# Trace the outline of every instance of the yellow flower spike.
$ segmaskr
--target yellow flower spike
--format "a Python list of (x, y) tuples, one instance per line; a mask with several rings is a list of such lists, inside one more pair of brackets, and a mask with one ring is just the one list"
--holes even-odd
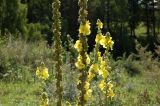
[(106, 88), (106, 84), (105, 80), (102, 80), (99, 85), (99, 87), (102, 91)]
[(98, 19), (96, 24), (99, 29), (102, 29), (103, 27), (103, 23), (99, 20), (101, 19)]
[(87, 102), (89, 99), (90, 97), (91, 99), (92, 94), (92, 90), (90, 89), (89, 88), (86, 92), (85, 96), (84, 94), (84, 98)]
[(79, 29), (79, 33), (85, 35), (83, 36), (90, 35), (91, 31), (90, 28), (91, 28), (89, 20), (88, 22), (87, 20), (85, 24), (81, 24)]
[(83, 48), (82, 47), (82, 42), (81, 44), (80, 40), (77, 40), (74, 46), (75, 50), (76, 48), (78, 52), (81, 52)]

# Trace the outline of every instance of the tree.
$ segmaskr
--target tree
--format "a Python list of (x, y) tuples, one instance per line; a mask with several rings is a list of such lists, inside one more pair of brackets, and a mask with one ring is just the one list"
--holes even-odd
[(140, 11), (139, 13), (140, 8), (139, 7), (138, 0), (128, 0), (128, 4), (129, 18), (129, 25), (131, 33), (130, 35), (135, 37), (135, 31), (137, 24), (138, 26), (139, 19), (139, 15)]
[(20, 0), (1, 0), (0, 3), (1, 1), (0, 8), (0, 15), (1, 13), (0, 20), (1, 20), (0, 23), (0, 27), (2, 35), (4, 35), (7, 29), (8, 32), (15, 34), (14, 33), (20, 32), (23, 36), (25, 34), (27, 29), (26, 25), (27, 21), (26, 16), (27, 11), (27, 7), (26, 5), (21, 3)]

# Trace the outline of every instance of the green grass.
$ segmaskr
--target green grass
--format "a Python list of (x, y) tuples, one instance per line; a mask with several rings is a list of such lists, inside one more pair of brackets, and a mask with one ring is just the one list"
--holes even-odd
[(38, 106), (38, 88), (39, 90), (38, 86), (40, 86), (36, 83), (29, 84), (25, 82), (9, 82), (11, 83), (0, 81), (0, 104), (3, 106)]
[[(142, 106), (142, 104), (150, 106), (159, 106), (158, 101), (157, 103), (156, 97), (158, 96), (160, 84), (160, 72), (155, 73), (151, 72), (146, 72), (142, 74), (132, 77), (128, 76), (128, 74), (121, 73), (121, 74), (123, 77), (123, 79), (122, 84), (118, 85), (115, 88), (114, 86), (114, 90), (116, 94), (114, 101), (119, 103), (115, 103), (118, 105), (129, 106), (136, 106), (136, 105), (141, 103)], [(0, 81), (0, 104), (3, 106), (38, 106), (39, 102), (39, 96), (40, 94), (39, 90), (40, 84), (37, 82), (28, 83), (26, 82), (21, 81), (15, 82), (8, 82)], [(54, 106), (55, 104), (55, 102), (54, 97), (51, 97), (50, 100), (52, 105)], [(94, 99), (91, 100), (97, 100), (99, 99), (98, 96), (94, 96)], [(145, 101), (146, 99), (150, 101), (147, 102)], [(91, 104), (94, 106), (96, 106), (92, 104), (94, 103)], [(90, 106), (89, 103), (88, 106)]]
[[(140, 75), (134, 76), (135, 77), (130, 77), (126, 75), (126, 77), (123, 82), (123, 84), (118, 86), (115, 88), (118, 93), (119, 93), (118, 98), (123, 102), (121, 103), (125, 106), (137, 106), (138, 104), (141, 105), (158, 106), (159, 106), (159, 104), (156, 100), (156, 98), (159, 94), (158, 95), (160, 84), (160, 72), (155, 73), (151, 72), (145, 72)], [(148, 99), (148, 102), (144, 100)]]

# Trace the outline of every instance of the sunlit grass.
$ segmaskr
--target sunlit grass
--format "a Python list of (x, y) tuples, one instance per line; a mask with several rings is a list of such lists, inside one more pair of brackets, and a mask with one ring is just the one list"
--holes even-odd
[(7, 83), (9, 82), (4, 82), (0, 81), (0, 104), (2, 104), (4, 106), (19, 106), (17, 105), (22, 106), (37, 106), (38, 102), (37, 100), (38, 100), (37, 98), (39, 94), (38, 90), (39, 88), (39, 84), (37, 83), (30, 83), (30, 84), (26, 82), (13, 82)]

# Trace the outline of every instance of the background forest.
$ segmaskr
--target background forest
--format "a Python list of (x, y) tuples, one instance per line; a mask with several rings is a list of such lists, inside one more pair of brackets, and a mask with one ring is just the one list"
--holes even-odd
[[(88, 0), (88, 19), (91, 23), (91, 34), (88, 39), (88, 45), (90, 45), (88, 52), (92, 58), (93, 56), (93, 49), (95, 42), (94, 40), (97, 32), (96, 22), (99, 18), (104, 24), (104, 28), (101, 32), (110, 32), (114, 42), (113, 51), (112, 49), (110, 58), (111, 70), (111, 76), (114, 83), (114, 87), (115, 96), (110, 104), (101, 104), (100, 92), (96, 92), (94, 98), (86, 104), (89, 106), (133, 106), (160, 106), (160, 0)], [(39, 106), (38, 98), (40, 94), (39, 88), (40, 84), (35, 75), (36, 67), (43, 61), (49, 69), (50, 77), (47, 84), (51, 106), (55, 106), (55, 79), (54, 81), (55, 74), (54, 63), (55, 65), (53, 50), (54, 36), (52, 27), (53, 23), (52, 4), (53, 0), (0, 0), (0, 106)], [(78, 30), (79, 26), (78, 19), (78, 10), (79, 12), (78, 0), (61, 0), (61, 6), (60, 10), (62, 18), (61, 17), (62, 27), (62, 58), (63, 62), (62, 67), (64, 78), (63, 77), (64, 94), (63, 98), (65, 106), (70, 106), (68, 102), (75, 106), (77, 93), (76, 84), (74, 80), (77, 76), (76, 69), (74, 65), (77, 54), (73, 46), (78, 38)], [(101, 49), (102, 53), (105, 50)]]

